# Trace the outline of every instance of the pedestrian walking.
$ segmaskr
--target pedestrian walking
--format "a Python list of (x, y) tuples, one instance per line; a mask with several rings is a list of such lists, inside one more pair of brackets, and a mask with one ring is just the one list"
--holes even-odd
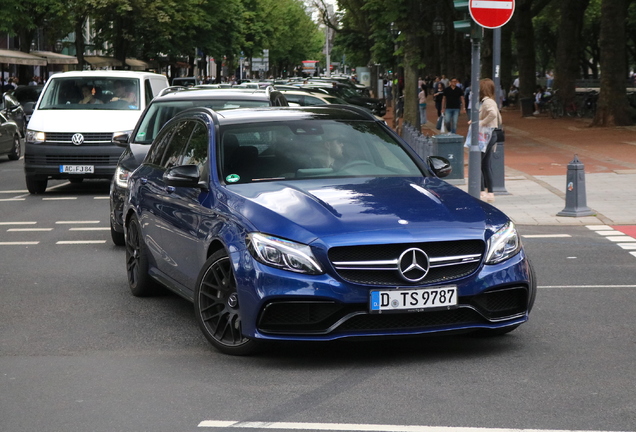
[(451, 78), (449, 87), (446, 87), (443, 92), (442, 110), (447, 126), (447, 130), (454, 134), (456, 133), (458, 120), (460, 112), (465, 112), (464, 103), (464, 93), (462, 89), (457, 86), (458, 81), (457, 78)]
[(442, 112), (442, 106), (444, 90), (444, 85), (439, 81), (436, 83), (436, 87), (433, 94), (435, 105), (437, 111), (437, 115), (438, 119), (441, 116)]
[(420, 91), (418, 94), (419, 103), (420, 123), (421, 125), (425, 125), (427, 122), (426, 114), (427, 100), (427, 95), (426, 86), (423, 82), (420, 87)]

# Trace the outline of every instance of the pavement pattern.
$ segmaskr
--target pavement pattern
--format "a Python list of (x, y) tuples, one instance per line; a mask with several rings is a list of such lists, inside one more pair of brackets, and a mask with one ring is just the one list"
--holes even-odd
[[(498, 193), (493, 205), (504, 212), (518, 225), (606, 225), (610, 226), (636, 225), (636, 126), (603, 128), (590, 127), (592, 120), (567, 117), (552, 119), (547, 113), (524, 118), (518, 108), (503, 108), (502, 113), (503, 123), (506, 134), (504, 149), (505, 181), (506, 193)], [(576, 157), (584, 166), (582, 181), (578, 180), (579, 190), (585, 186), (584, 205), (592, 211), (593, 216), (557, 216), (566, 206), (568, 164)], [(431, 135), (439, 133), (434, 127), (438, 116), (430, 96), (427, 108), (427, 123), (422, 126), (422, 133)], [(468, 190), (468, 149), (464, 153), (465, 175), (465, 184), (455, 184), (459, 189)], [(466, 136), (468, 116), (461, 114), (457, 134)], [(391, 107), (384, 118), (391, 126), (393, 115)], [(582, 208), (580, 201), (576, 210)]]

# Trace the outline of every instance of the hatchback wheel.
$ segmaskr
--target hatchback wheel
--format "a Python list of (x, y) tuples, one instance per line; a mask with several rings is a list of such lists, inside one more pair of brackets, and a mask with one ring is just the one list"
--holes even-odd
[(20, 157), (22, 153), (22, 149), (21, 144), (20, 137), (16, 134), (13, 139), (13, 144), (12, 149), (8, 156), (10, 160), (18, 160)]
[(129, 286), (132, 294), (138, 297), (150, 296), (156, 294), (158, 290), (158, 283), (149, 275), (148, 252), (147, 248), (143, 240), (140, 225), (137, 218), (133, 215), (127, 227), (127, 233), (125, 241), (126, 249), (126, 268)]
[(258, 347), (258, 341), (245, 337), (242, 333), (240, 309), (235, 280), (230, 260), (224, 249), (213, 254), (206, 262), (198, 278), (195, 290), (194, 302), (196, 318), (206, 338), (221, 352), (233, 355), (247, 355), (253, 353)]

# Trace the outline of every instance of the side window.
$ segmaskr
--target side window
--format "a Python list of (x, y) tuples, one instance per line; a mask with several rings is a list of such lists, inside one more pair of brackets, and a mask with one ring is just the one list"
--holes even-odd
[(154, 97), (151, 84), (149, 79), (145, 79), (145, 85), (144, 83), (145, 91), (145, 105), (147, 106)]
[(324, 102), (318, 98), (310, 96), (305, 96), (305, 101), (304, 105), (306, 106), (319, 105), (324, 104)]
[(170, 141), (174, 128), (170, 128), (163, 131), (157, 138), (153, 143), (149, 150), (144, 162), (150, 164), (155, 165), (159, 165), (161, 161), (162, 157), (165, 152), (166, 148)]
[(197, 122), (195, 125), (189, 141), (181, 159), (179, 162), (180, 165), (195, 165), (199, 166), (200, 170), (205, 166), (208, 156), (208, 152), (209, 140), (207, 127), (202, 123)]
[(174, 127), (174, 131), (162, 159), (160, 164), (165, 170), (180, 163), (180, 157), (183, 153), (196, 123), (192, 121), (181, 121)]

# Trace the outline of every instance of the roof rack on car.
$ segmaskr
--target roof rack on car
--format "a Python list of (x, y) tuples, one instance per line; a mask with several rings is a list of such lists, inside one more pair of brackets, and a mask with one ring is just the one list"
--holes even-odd
[(156, 96), (162, 96), (169, 93), (173, 93), (179, 91), (181, 91), (187, 89), (187, 87), (181, 86), (169, 86), (160, 91), (160, 93)]

